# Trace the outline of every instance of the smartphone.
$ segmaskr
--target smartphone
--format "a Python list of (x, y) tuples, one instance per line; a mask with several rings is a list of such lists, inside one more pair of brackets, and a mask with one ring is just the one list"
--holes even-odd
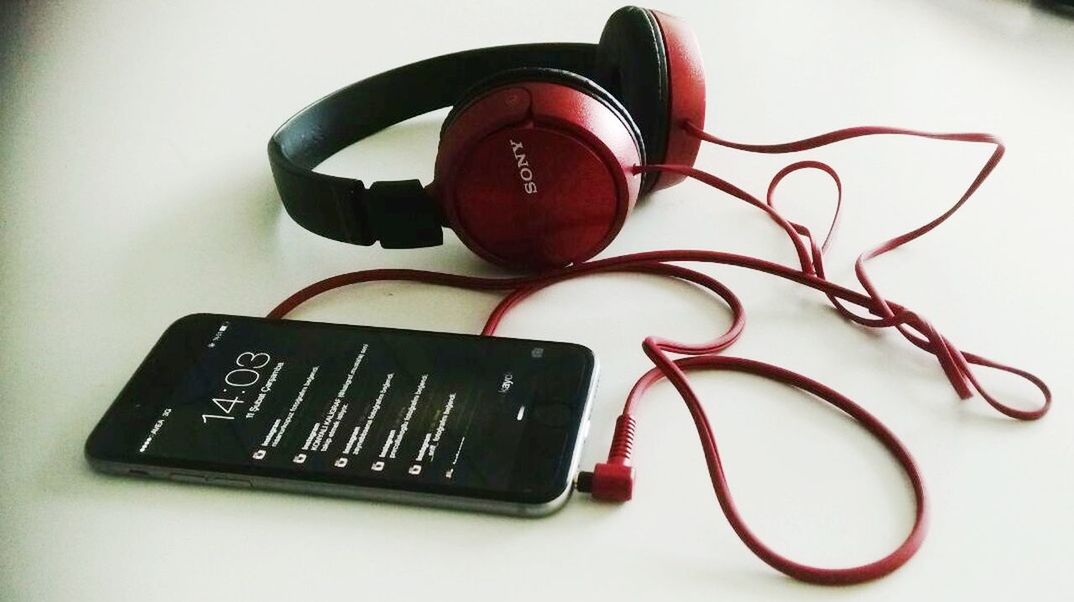
[(197, 313), (178, 320), (167, 329), (87, 439), (85, 454), (91, 465), (102, 472), (201, 483), (334, 495), (530, 516), (545, 515), (561, 507), (571, 493), (595, 390), (597, 366), (592, 351), (577, 344)]

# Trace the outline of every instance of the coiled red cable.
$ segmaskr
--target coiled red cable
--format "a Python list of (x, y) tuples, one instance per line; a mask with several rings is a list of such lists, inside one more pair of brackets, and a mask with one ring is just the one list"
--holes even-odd
[[(921, 476), (908, 451), (885, 426), (860, 406), (834, 390), (814, 380), (776, 366), (749, 359), (718, 355), (738, 339), (745, 325), (745, 311), (734, 293), (713, 277), (670, 262), (690, 262), (732, 265), (760, 271), (803, 284), (822, 292), (844, 317), (866, 327), (894, 328), (911, 343), (935, 356), (949, 381), (961, 398), (969, 398), (974, 390), (999, 412), (1019, 420), (1034, 420), (1046, 414), (1052, 396), (1045, 382), (1031, 373), (958, 349), (921, 315), (882, 296), (865, 271), (865, 262), (911, 241), (937, 227), (965, 203), (1001, 160), (1005, 148), (993, 135), (972, 133), (941, 134), (886, 127), (861, 127), (845, 129), (789, 143), (768, 145), (748, 145), (721, 140), (688, 123), (682, 126), (703, 140), (730, 148), (752, 152), (785, 153), (808, 150), (856, 137), (883, 134), (993, 144), (995, 150), (966, 191), (952, 207), (928, 223), (884, 242), (858, 256), (854, 269), (864, 292), (858, 292), (828, 281), (825, 276), (823, 256), (837, 225), (842, 201), (842, 185), (837, 173), (829, 165), (815, 161), (797, 161), (780, 170), (769, 184), (766, 201), (762, 201), (723, 179), (691, 167), (675, 165), (637, 166), (638, 171), (669, 171), (689, 176), (761, 209), (788, 234), (798, 256), (798, 269), (738, 254), (700, 250), (652, 251), (596, 260), (534, 276), (509, 278), (486, 278), (417, 270), (393, 269), (369, 270), (342, 274), (316, 282), (290, 296), (268, 314), (269, 318), (282, 318), (301, 303), (328, 290), (356, 283), (385, 280), (414, 281), (479, 290), (508, 291), (491, 313), (481, 334), (492, 335), (506, 313), (533, 292), (561, 281), (601, 272), (635, 272), (676, 277), (707, 289), (726, 302), (733, 319), (728, 330), (708, 343), (689, 344), (648, 336), (641, 347), (655, 365), (638, 380), (628, 396), (611, 448), (609, 463), (598, 465), (591, 487), (595, 496), (602, 490), (609, 499), (630, 499), (634, 471), (628, 465), (634, 434), (633, 406), (651, 385), (663, 377), (671, 382), (688, 407), (703, 447), (713, 487), (724, 514), (744, 544), (770, 566), (794, 578), (818, 584), (853, 584), (881, 577), (901, 567), (920, 547), (927, 528), (927, 504)], [(714, 434), (703, 408), (684, 373), (692, 369), (729, 370), (751, 373), (802, 389), (842, 410), (880, 441), (905, 470), (914, 493), (916, 512), (914, 524), (904, 541), (884, 558), (859, 566), (835, 569), (811, 567), (783, 557), (760, 541), (747, 526), (736, 508), (727, 483)], [(773, 194), (785, 176), (803, 169), (817, 169), (831, 176), (839, 193), (831, 225), (820, 245), (805, 226), (786, 220), (773, 206)], [(1044, 397), (1038, 409), (1024, 410), (1006, 405), (985, 391), (970, 368), (973, 364), (1017, 374), (1035, 385)], [(847, 304), (859, 306), (872, 316), (852, 313)], [(611, 467), (603, 484), (601, 467)]]

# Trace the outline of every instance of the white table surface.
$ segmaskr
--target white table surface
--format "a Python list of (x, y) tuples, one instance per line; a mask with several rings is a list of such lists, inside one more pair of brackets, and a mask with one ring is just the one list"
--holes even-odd
[[(1070, 410), (1074, 293), (1070, 269), (1074, 166), (1074, 23), (1011, 0), (669, 2), (659, 7), (688, 19), (700, 38), (708, 73), (709, 130), (733, 139), (772, 142), (862, 123), (998, 132), (1009, 145), (1009, 154), (975, 199), (942, 230), (874, 264), (875, 279), (893, 297), (919, 310), (962, 347), (1036, 371), (1053, 386), (1056, 407), (1044, 420), (1026, 425), (998, 416), (980, 398), (959, 402), (934, 361), (894, 334), (866, 332), (842, 322), (816, 293), (736, 268), (704, 268), (734, 287), (751, 319), (733, 354), (774, 362), (817, 378), (863, 403), (902, 438), (920, 463), (931, 497), (932, 529), (919, 555), (894, 576), (865, 586), (833, 590), (799, 584), (767, 568), (738, 541), (716, 506), (689, 416), (669, 385), (659, 385), (640, 406), (636, 498), (622, 507), (598, 505), (580, 495), (550, 519), (525, 520), (288, 494), (242, 491), (101, 476), (89, 470), (81, 451), (89, 431), (162, 329), (180, 315), (202, 311), (260, 315), (299, 286), (338, 272), (373, 267), (419, 267), (465, 273), (492, 273), (451, 236), (443, 248), (398, 252), (344, 245), (306, 233), (281, 213), (263, 149), (271, 132), (294, 111), (332, 89), (400, 64), (459, 49), (531, 41), (595, 41), (615, 2), (506, 3), (124, 3), (5, 5), (0, 151), (0, 350), (0, 600), (314, 600), (347, 599), (548, 600), (563, 599), (776, 600), (1070, 599), (1074, 591), (1074, 416)], [(712, 413), (735, 496), (757, 533), (792, 558), (834, 566), (871, 560), (898, 543), (911, 521), (910, 495), (898, 467), (855, 425), (798, 393), (748, 377), (701, 373), (694, 378)], [(537, 295), (504, 323), (503, 335), (577, 341), (595, 349), (605, 370), (583, 465), (601, 460), (624, 394), (647, 365), (639, 344), (648, 333), (700, 341), (727, 324), (722, 306), (688, 287), (654, 278), (621, 275), (567, 283)], [(952, 202), (988, 154), (982, 146), (879, 139), (801, 155), (830, 160), (846, 179), (846, 216), (829, 261), (834, 278), (850, 283), (852, 258), (869, 243), (923, 221)], [(757, 210), (689, 182), (643, 201), (606, 255), (675, 247), (723, 249), (792, 262), (786, 242)], [(465, 332), (477, 331), (496, 296), (409, 284), (373, 284), (330, 295), (295, 314), (308, 319)], [(323, 170), (372, 178), (430, 178), (441, 112), (386, 132), (335, 156)], [(699, 165), (758, 193), (786, 160), (705, 148)], [(789, 212), (819, 225), (830, 206), (830, 185), (820, 176), (793, 177), (781, 196)], [(999, 391), (1035, 403), (1022, 383), (988, 375)]]

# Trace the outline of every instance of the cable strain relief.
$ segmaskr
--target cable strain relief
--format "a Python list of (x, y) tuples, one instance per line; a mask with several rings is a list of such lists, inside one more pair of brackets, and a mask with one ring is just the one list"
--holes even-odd
[(617, 419), (611, 443), (609, 454), (609, 463), (629, 463), (633, 448), (636, 426), (636, 422), (633, 416), (629, 414), (622, 414)]

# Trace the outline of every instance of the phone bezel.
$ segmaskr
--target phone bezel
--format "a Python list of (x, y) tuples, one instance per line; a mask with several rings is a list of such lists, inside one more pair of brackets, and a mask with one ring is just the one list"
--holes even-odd
[[(596, 381), (596, 358), (588, 348), (573, 343), (538, 341), (545, 346), (567, 350), (581, 362), (577, 383), (567, 387), (570, 391), (540, 398), (543, 403), (567, 403), (572, 409), (571, 419), (564, 428), (553, 428), (536, 421), (528, 422), (515, 464), (510, 490), (502, 491), (439, 484), (386, 482), (345, 473), (306, 472), (262, 465), (204, 461), (137, 454), (137, 443), (159, 414), (159, 409), (178, 378), (192, 367), (188, 363), (176, 362), (175, 357), (190, 357), (177, 351), (195, 341), (204, 341), (216, 330), (221, 320), (270, 321), (262, 318), (213, 314), (194, 314), (177, 320), (165, 331), (100, 420), (86, 442), (85, 455), (92, 465), (103, 472), (124, 473), (134, 470), (147, 476), (170, 477), (203, 477), (208, 481), (238, 476), (252, 486), (455, 507), (475, 506), (480, 509), (525, 514), (542, 514), (559, 507), (570, 493), (580, 453), (583, 426), (588, 424)], [(371, 330), (463, 339), (483, 338), (473, 335), (313, 322), (271, 320), (299, 328), (306, 327)], [(520, 343), (531, 345), (536, 341), (497, 337), (489, 340), (493, 345)], [(554, 459), (540, 453), (551, 446), (561, 450)]]

